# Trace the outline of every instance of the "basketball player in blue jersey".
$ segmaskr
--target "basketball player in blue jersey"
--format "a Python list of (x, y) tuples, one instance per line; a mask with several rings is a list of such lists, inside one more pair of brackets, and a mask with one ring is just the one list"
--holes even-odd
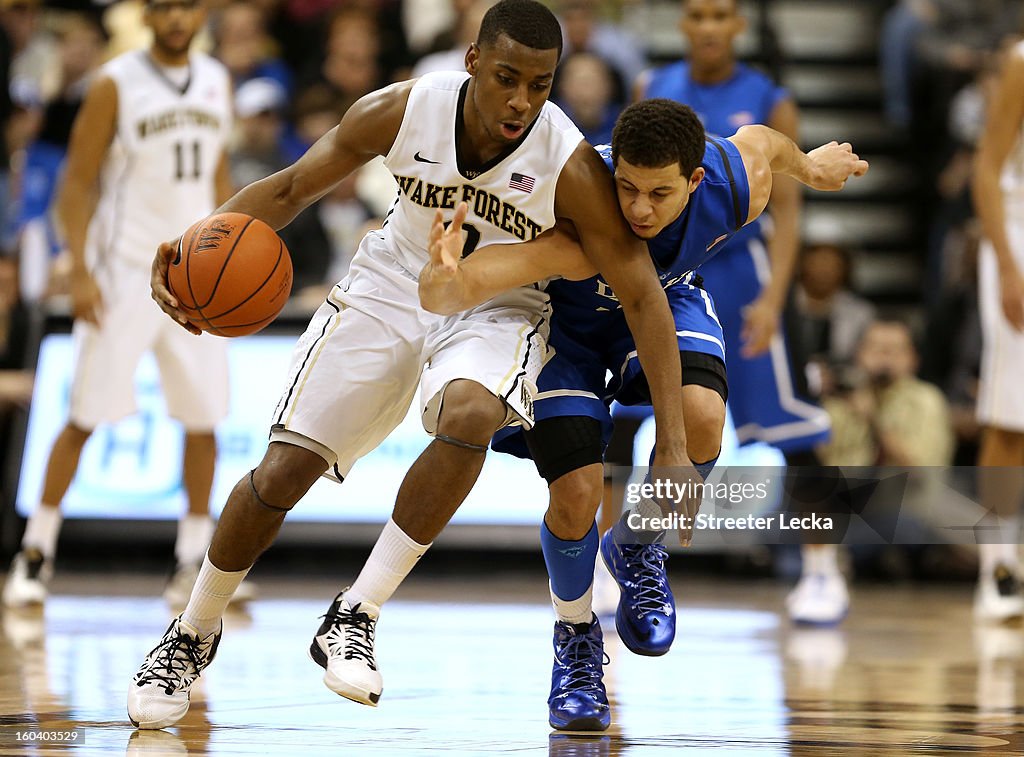
[[(549, 359), (539, 377), (533, 429), (514, 428), (498, 432), (493, 448), (532, 458), (549, 484), (550, 502), (540, 534), (557, 618), (549, 720), (555, 729), (599, 730), (609, 727), (610, 714), (602, 678), (601, 631), (590, 604), (596, 545), (622, 591), (615, 624), (627, 648), (652, 657), (667, 652), (675, 634), (675, 612), (664, 566), (667, 555), (659, 534), (633, 532), (628, 514), (599, 540), (594, 518), (602, 495), (602, 453), (612, 428), (610, 401), (632, 404), (647, 402), (647, 384), (615, 293), (601, 275), (576, 281), (554, 280), (548, 287), (553, 306)], [(711, 300), (695, 273), (737, 232), (760, 215), (769, 199), (774, 174), (784, 174), (818, 190), (839, 190), (851, 175), (862, 175), (868, 168), (847, 146), (831, 143), (804, 155), (788, 137), (762, 126), (747, 126), (730, 139), (708, 138), (692, 109), (669, 100), (653, 99), (632, 105), (622, 113), (615, 128), (612, 147), (601, 153), (614, 176), (621, 211), (635, 235), (645, 240), (673, 310), (683, 374), (681, 397), (689, 456), (702, 477), (713, 467), (720, 445), (727, 393), (723, 335)], [(529, 266), (513, 265), (512, 249), (486, 248), (459, 262), (461, 210), (447, 231), (438, 217), (432, 231), (431, 262), (420, 275), (420, 299), (428, 310), (453, 314), (533, 277), (544, 279), (566, 273), (577, 279), (587, 270), (580, 249), (563, 229), (522, 246)], [(658, 517), (662, 511), (654, 502), (641, 502), (633, 512)]]
[[(252, 564), (275, 537), (287, 513), (322, 474), (341, 481), (360, 458), (381, 443), (405, 417), (419, 386), (421, 418), (433, 441), (416, 460), (401, 485), (394, 512), (357, 580), (335, 596), (308, 650), (330, 690), (353, 701), (376, 706), (384, 686), (372, 647), (380, 608), (434, 540), (476, 482), (493, 432), (511, 422), (533, 425), (532, 400), (544, 350), (550, 301), (534, 278), (467, 313), (445, 318), (422, 310), (417, 291), (418, 273), (429, 260), (427, 245), (435, 211), (452, 218), (459, 202), (468, 202), (470, 216), (462, 251), (471, 254), (477, 245), (517, 246), (564, 220), (578, 229), (585, 254), (618, 290), (650, 382), (659, 426), (658, 463), (689, 470), (677, 391), (681, 380), (672, 315), (647, 251), (621, 220), (603, 162), (567, 117), (547, 99), (561, 49), (561, 32), (555, 15), (535, 0), (501, 0), (486, 12), (476, 41), (466, 53), (466, 72), (436, 72), (365, 95), (295, 164), (242, 190), (219, 209), (250, 214), (279, 229), (372, 157), (381, 155), (401, 188), (382, 228), (364, 236), (347, 277), (335, 287), (318, 310), (296, 348), (288, 381), (272, 420), (270, 445), (257, 468), (238, 482), (229, 497), (187, 605), (146, 658), (129, 686), (128, 715), (136, 727), (156, 729), (173, 725), (188, 712), (190, 688), (216, 654), (225, 606)], [(153, 262), (151, 293), (166, 313), (194, 332), (166, 285), (166, 272), (176, 244), (164, 243)]]
[[(830, 425), (826, 411), (800, 395), (803, 379), (790, 365), (786, 343), (779, 329), (799, 247), (800, 190), (796, 183), (785, 178), (775, 183), (769, 205), (771, 230), (764, 219), (754, 222), (732, 237), (701, 271), (705, 288), (713, 296), (729, 350), (726, 360), (730, 381), (729, 407), (740, 445), (762, 441), (782, 451), (789, 466), (819, 466), (815, 447), (827, 439)], [(639, 98), (665, 97), (688, 105), (697, 113), (709, 134), (726, 138), (746, 124), (765, 124), (797, 141), (799, 115), (790, 94), (763, 74), (737, 61), (734, 41), (747, 25), (736, 0), (683, 0), (681, 28), (689, 43), (689, 59), (646, 73), (635, 86)], [(849, 594), (837, 564), (837, 545), (804, 545), (803, 576), (785, 602), (791, 618), (800, 623), (831, 626), (846, 615)]]

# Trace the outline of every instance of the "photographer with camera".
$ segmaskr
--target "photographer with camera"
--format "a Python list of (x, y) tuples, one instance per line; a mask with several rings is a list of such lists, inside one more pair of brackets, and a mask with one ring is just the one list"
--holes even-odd
[(837, 375), (835, 393), (822, 402), (832, 419), (833, 429), (831, 440), (820, 450), (825, 465), (861, 466), (942, 466), (951, 463), (954, 441), (946, 398), (937, 387), (916, 377), (918, 357), (909, 327), (900, 321), (876, 319), (867, 326), (859, 340), (853, 367)]

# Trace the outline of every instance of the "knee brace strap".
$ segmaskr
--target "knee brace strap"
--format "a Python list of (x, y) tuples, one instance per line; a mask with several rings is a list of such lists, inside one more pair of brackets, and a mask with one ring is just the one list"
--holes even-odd
[(478, 452), (486, 453), (488, 449), (488, 445), (481, 445), (460, 440), (441, 434), (435, 434), (435, 439), (444, 443), (460, 448)]
[(258, 504), (272, 511), (279, 513), (288, 513), (291, 509), (291, 507), (281, 507), (272, 505), (264, 501), (255, 487), (254, 478), (255, 468), (249, 472), (249, 480), (253, 495), (255, 498)]

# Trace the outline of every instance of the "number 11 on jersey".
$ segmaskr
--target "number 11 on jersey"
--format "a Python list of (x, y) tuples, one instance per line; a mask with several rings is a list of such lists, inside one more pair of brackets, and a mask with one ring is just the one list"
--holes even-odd
[(198, 180), (200, 176), (201, 157), (200, 152), (200, 143), (197, 139), (189, 145), (178, 142), (174, 144), (175, 156), (175, 180), (180, 181), (187, 179)]

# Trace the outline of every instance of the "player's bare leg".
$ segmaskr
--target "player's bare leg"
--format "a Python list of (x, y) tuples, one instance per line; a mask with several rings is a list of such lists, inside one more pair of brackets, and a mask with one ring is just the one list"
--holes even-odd
[(164, 592), (164, 598), (173, 607), (180, 609), (187, 601), (213, 533), (214, 526), (209, 514), (209, 501), (213, 483), (216, 458), (216, 438), (212, 431), (204, 432), (186, 431), (183, 456), (183, 484), (187, 500), (188, 511), (180, 518), (175, 546), (175, 570)]
[(438, 437), (431, 443), (411, 466), (398, 493), (393, 518), (397, 525), (411, 538), (420, 543), (430, 543), (439, 534), (469, 493), (478, 478), (484, 462), (486, 448), (492, 436), (505, 420), (506, 410), (504, 403), (477, 383), (466, 380), (454, 381), (446, 388), (438, 425)]
[(167, 727), (179, 721), (188, 711), (190, 688), (213, 659), (220, 639), (221, 618), (233, 594), (257, 558), (273, 542), (287, 513), (329, 466), (318, 454), (294, 445), (274, 441), (256, 470), (244, 476), (233, 489), (219, 521), (210, 547), (184, 612), (173, 620), (160, 643), (151, 651), (129, 686), (128, 709), (130, 719), (137, 727), (154, 729)]
[(220, 516), (209, 550), (209, 559), (219, 570), (231, 572), (248, 570), (273, 541), (279, 531), (287, 513), (327, 469), (327, 462), (319, 455), (304, 448), (281, 442), (271, 442), (259, 466), (235, 485)]
[(51, 451), (45, 475), (41, 501), (49, 505), (59, 507), (77, 471), (82, 450), (93, 431), (80, 428), (69, 422), (65, 426), (55, 441)]
[(3, 604), (16, 607), (43, 603), (47, 595), (47, 584), (52, 576), (56, 545), (62, 521), (60, 505), (77, 471), (82, 450), (91, 433), (68, 422), (55, 440), (48, 460), (40, 503), (30, 517), (23, 537), (21, 550), (15, 555), (2, 595)]
[(183, 481), (188, 502), (188, 512), (193, 515), (208, 515), (210, 494), (212, 489), (217, 452), (215, 433), (211, 432), (186, 432), (184, 444), (183, 465)]
[(381, 608), (412, 569), (464, 500), (479, 476), (490, 439), (506, 418), (505, 404), (477, 382), (457, 379), (446, 387), (436, 437), (413, 464), (400, 487), (394, 511), (355, 582), (336, 596), (310, 646), (310, 656), (325, 669), (324, 684), (335, 693), (363, 704), (376, 705), (382, 692), (382, 680), (374, 655), (375, 625)]
[(1024, 477), (1018, 469), (1024, 464), (1024, 434), (1004, 429), (989, 427), (984, 430), (977, 464), (983, 469), (979, 478), (979, 492), (981, 504), (990, 512), (986, 532), (980, 539), (993, 543), (979, 543), (979, 582), (975, 597), (975, 615), (979, 620), (1003, 622), (1016, 620), (1024, 616), (1024, 596), (1020, 584), (1019, 546), (1020, 508), (1024, 493)]

